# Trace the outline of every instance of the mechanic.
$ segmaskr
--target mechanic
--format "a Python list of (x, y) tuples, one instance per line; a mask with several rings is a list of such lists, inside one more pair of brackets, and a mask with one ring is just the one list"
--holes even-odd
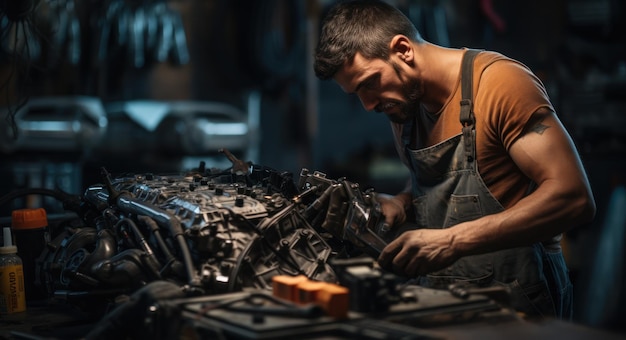
[(425, 41), (412, 23), (401, 11), (382, 1), (352, 1), (335, 4), (324, 18), (315, 57), (314, 68), (317, 77), (323, 80), (332, 79), (346, 92), (358, 96), (366, 110), (384, 113), (389, 118), (399, 155), (410, 170), (411, 177), (406, 189), (395, 196), (380, 197), (381, 207), (393, 238), (378, 257), (378, 264), (425, 287), (446, 289), (453, 283), (463, 282), (480, 287), (509, 287), (511, 306), (528, 317), (552, 317), (571, 319), (573, 315), (573, 288), (560, 245), (562, 234), (593, 219), (596, 207), (587, 177), (573, 142), (558, 118), (541, 81), (524, 65), (497, 52), (439, 46)]

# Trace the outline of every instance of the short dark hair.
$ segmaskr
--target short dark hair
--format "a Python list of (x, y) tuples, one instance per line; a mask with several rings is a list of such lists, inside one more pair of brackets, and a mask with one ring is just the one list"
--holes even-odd
[(424, 42), (420, 34), (411, 21), (398, 9), (380, 0), (357, 0), (340, 2), (330, 9), (322, 22), (322, 27), (315, 53), (314, 70), (317, 77), (323, 80), (332, 78), (339, 69), (345, 62), (352, 59), (357, 51), (367, 58), (379, 58), (387, 61), (389, 57), (389, 43), (395, 35), (401, 34), (416, 42)]

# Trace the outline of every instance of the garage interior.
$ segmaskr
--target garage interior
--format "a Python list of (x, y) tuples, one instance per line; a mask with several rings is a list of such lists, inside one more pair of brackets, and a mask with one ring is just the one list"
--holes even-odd
[[(50, 223), (66, 223), (67, 207), (53, 191), (87, 197), (89, 187), (96, 202), (101, 188), (110, 186), (102, 169), (114, 177), (178, 174), (188, 170), (233, 169), (252, 164), (262, 182), (271, 186), (287, 179), (304, 182), (309, 188), (329, 185), (329, 179), (345, 178), (362, 189), (393, 194), (404, 186), (407, 171), (396, 156), (386, 116), (364, 111), (357, 97), (349, 97), (335, 83), (316, 80), (311, 61), (321, 19), (334, 0), (0, 0), (0, 226), (11, 226), (12, 212), (19, 209), (45, 208)], [(520, 332), (546, 338), (561, 333), (620, 337), (626, 335), (623, 314), (626, 306), (626, 4), (617, 0), (506, 1), (506, 0), (391, 0), (412, 19), (426, 40), (445, 46), (494, 50), (527, 64), (544, 83), (560, 118), (574, 139), (589, 177), (599, 210), (593, 223), (580, 227), (565, 236), (563, 246), (575, 289), (575, 316), (572, 324), (512, 325), (507, 320), (515, 317), (500, 311), (480, 324), (491, 324), (489, 333), (486, 328), (475, 328), (476, 337)], [(290, 329), (287, 333), (257, 329), (254, 323), (216, 331), (222, 319), (237, 318), (238, 313), (208, 317), (199, 324), (188, 321), (209, 302), (218, 305), (228, 299), (242, 299), (254, 305), (231, 286), (208, 296), (204, 302), (167, 298), (162, 312), (150, 322), (177, 323), (161, 328), (162, 334), (183, 334), (183, 329), (192, 328), (195, 337), (258, 338), (300, 336), (313, 329), (319, 337), (367, 338), (354, 329), (366, 328), (364, 318), (324, 331), (317, 325)], [(28, 319), (45, 321), (51, 329), (65, 329), (52, 338), (78, 337), (98, 323), (85, 315), (83, 305), (91, 300), (72, 295), (71, 284), (63, 287), (66, 303), (54, 303), (63, 312), (48, 311), (39, 300), (28, 305), (26, 314), (0, 315), (1, 336), (12, 338), (40, 337), (48, 330), (46, 323), (33, 331)], [(419, 319), (419, 332), (402, 328), (410, 321), (389, 318), (370, 331), (382, 334), (379, 338), (437, 338), (444, 333), (461, 339), (469, 322), (458, 315), (442, 321), (447, 305), (435, 292), (415, 290), (424, 301), (436, 300), (445, 306)], [(470, 301), (491, 312), (493, 295)], [(66, 301), (80, 300), (77, 308)], [(276, 323), (288, 323), (283, 315)]]

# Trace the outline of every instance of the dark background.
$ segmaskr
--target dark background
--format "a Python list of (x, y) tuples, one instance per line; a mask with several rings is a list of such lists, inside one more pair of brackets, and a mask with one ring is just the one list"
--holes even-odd
[[(232, 152), (247, 161), (298, 174), (302, 168), (323, 171), (330, 177), (344, 177), (379, 191), (393, 193), (402, 187), (406, 170), (397, 161), (387, 120), (383, 115), (364, 112), (357, 98), (345, 95), (333, 82), (319, 82), (312, 73), (311, 60), (320, 18), (333, 2), (329, 0), (270, 0), (88, 1), (9, 1), (0, 1), (0, 108), (5, 118), (39, 97), (71, 98), (85, 96), (101, 100), (108, 116), (108, 128), (100, 140), (73, 140), (74, 147), (30, 146), (0, 151), (0, 196), (24, 187), (60, 188), (74, 194), (99, 181), (99, 168), (104, 166), (111, 172), (168, 172), (185, 170), (201, 159), (209, 166), (223, 167), (224, 157), (214, 150), (184, 147), (185, 131), (170, 129), (167, 121), (154, 131), (137, 124), (116, 108), (118, 103), (139, 100), (227, 103), (247, 114), (258, 113), (259, 127), (251, 144)], [(593, 326), (623, 330), (624, 292), (624, 210), (626, 202), (620, 195), (625, 182), (626, 129), (626, 5), (623, 1), (597, 0), (510, 1), (448, 0), (392, 1), (412, 19), (427, 40), (449, 47), (468, 47), (495, 50), (526, 63), (542, 79), (561, 118), (574, 138), (589, 176), (599, 209), (596, 220), (569, 233), (563, 243), (576, 287), (576, 321)], [(156, 57), (145, 36), (133, 39), (130, 28), (105, 36), (108, 28), (118, 29), (121, 22), (136, 23), (151, 16), (160, 20), (178, 16), (181, 20), (173, 31), (183, 36), (183, 45), (168, 46), (165, 60)], [(32, 197), (0, 206), (3, 217), (16, 207), (43, 205), (54, 213), (55, 203)], [(0, 135), (7, 135), (12, 123), (4, 118)], [(608, 208), (614, 199), (618, 208)], [(45, 121), (45, 112), (38, 112)]]

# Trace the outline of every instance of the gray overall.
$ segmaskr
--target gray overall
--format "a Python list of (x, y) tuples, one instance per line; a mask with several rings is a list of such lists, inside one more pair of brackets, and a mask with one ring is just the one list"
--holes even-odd
[[(460, 115), (462, 133), (431, 147), (417, 149), (417, 127), (415, 122), (407, 123), (414, 126), (403, 131), (412, 131), (403, 137), (406, 153), (410, 163), (413, 185), (412, 189), (417, 228), (446, 228), (462, 222), (501, 212), (504, 208), (490, 192), (479, 174), (476, 159), (474, 116), (472, 108), (472, 75), (474, 57), (480, 51), (468, 50), (464, 56), (462, 64), (462, 97)], [(480, 286), (509, 286), (511, 293), (511, 307), (530, 316), (545, 316), (571, 319), (573, 312), (573, 288), (568, 276), (568, 271), (558, 243), (550, 245), (542, 243), (462, 258), (447, 268), (416, 279), (418, 285), (439, 289), (446, 289), (450, 283), (466, 282)]]

